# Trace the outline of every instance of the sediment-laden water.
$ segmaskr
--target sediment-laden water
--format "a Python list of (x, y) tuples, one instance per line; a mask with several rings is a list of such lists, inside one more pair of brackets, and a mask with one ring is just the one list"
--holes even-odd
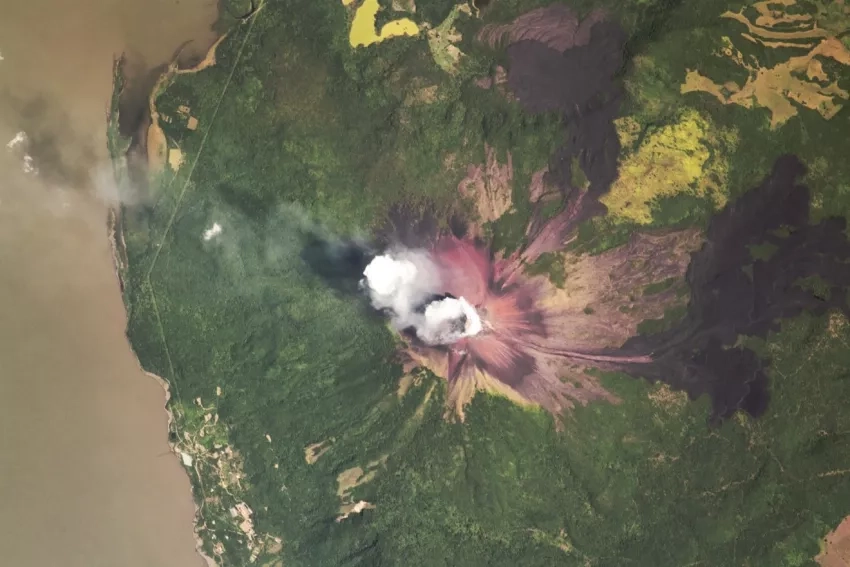
[[(113, 56), (126, 51), (132, 72), (141, 72), (166, 62), (186, 40), (192, 40), (183, 53), (203, 52), (215, 38), (209, 27), (215, 18), (215, 0), (87, 0), (72, 3), (50, 0), (5, 3), (0, 14), (0, 291), (0, 477), (0, 543), (4, 564), (19, 566), (188, 566), (205, 564), (196, 551), (192, 526), (194, 509), (188, 479), (168, 447), (163, 387), (141, 371), (124, 335), (125, 313), (114, 273), (106, 230), (107, 208), (90, 178), (91, 172), (106, 167), (105, 113), (110, 95)], [(21, 146), (10, 149), (5, 146), (20, 131), (26, 132), (34, 172), (27, 173)]]

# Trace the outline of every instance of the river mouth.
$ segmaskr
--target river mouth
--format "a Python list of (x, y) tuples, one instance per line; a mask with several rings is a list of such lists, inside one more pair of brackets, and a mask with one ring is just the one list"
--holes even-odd
[[(5, 5), (0, 27), (0, 285), (3, 317), (0, 323), (0, 449), (7, 457), (0, 466), (0, 484), (6, 496), (0, 528), (0, 545), (9, 564), (21, 566), (202, 566), (193, 531), (194, 505), (186, 472), (169, 449), (163, 386), (142, 372), (125, 336), (126, 319), (106, 227), (108, 209), (117, 196), (108, 190), (109, 157), (106, 146), (106, 112), (112, 91), (112, 60), (125, 52), (131, 92), (144, 92), (147, 82), (180, 50), (180, 62), (195, 63), (215, 39), (216, 0), (150, 1), (85, 0), (72, 5), (54, 0), (36, 0)], [(26, 142), (5, 146), (23, 132)], [(133, 97), (127, 98), (127, 112), (134, 110)]]

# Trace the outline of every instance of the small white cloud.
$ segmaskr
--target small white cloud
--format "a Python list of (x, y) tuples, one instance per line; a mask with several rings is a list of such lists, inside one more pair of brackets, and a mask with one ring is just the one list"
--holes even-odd
[(34, 160), (32, 156), (28, 154), (26, 154), (23, 159), (23, 163), (22, 167), (24, 172), (30, 174), (37, 175), (39, 171), (37, 167), (34, 164)]
[(34, 158), (26, 152), (29, 141), (27, 134), (23, 131), (20, 131), (5, 145), (9, 151), (17, 151), (22, 157), (22, 168), (25, 173), (34, 175), (38, 175), (38, 168), (36, 167)]
[(222, 228), (220, 224), (214, 223), (210, 228), (204, 231), (203, 236), (204, 241), (208, 241), (222, 232)]
[(18, 146), (27, 142), (28, 138), (27, 134), (23, 131), (19, 131), (6, 145), (6, 147), (11, 150)]

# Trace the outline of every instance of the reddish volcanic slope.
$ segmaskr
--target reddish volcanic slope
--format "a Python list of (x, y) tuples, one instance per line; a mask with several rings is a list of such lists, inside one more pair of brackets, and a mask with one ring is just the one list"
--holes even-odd
[[(483, 320), (483, 332), (452, 344), (433, 347), (410, 340), (407, 351), (413, 366), (425, 366), (449, 382), (449, 404), (462, 416), (464, 406), (478, 390), (496, 391), (519, 403), (538, 405), (558, 416), (566, 408), (596, 400), (616, 402), (616, 397), (602, 388), (594, 376), (585, 372), (587, 368), (615, 370), (651, 362), (651, 357), (645, 354), (617, 353), (614, 349), (636, 333), (637, 323), (643, 318), (661, 317), (674, 291), (634, 300), (628, 315), (617, 309), (619, 299), (637, 293), (651, 282), (683, 275), (691, 252), (700, 242), (696, 231), (683, 231), (662, 236), (637, 236), (629, 244), (608, 253), (592, 257), (574, 256), (575, 279), (563, 289), (556, 288), (545, 276), (529, 276), (517, 267), (530, 250), (538, 249), (533, 242), (524, 251), (503, 259), (494, 258), (487, 246), (476, 240), (446, 236), (437, 239), (431, 249), (432, 258), (439, 269), (444, 293), (464, 298), (474, 306)], [(651, 266), (634, 262), (635, 258), (659, 255), (666, 254), (666, 260)], [(588, 305), (597, 305), (599, 312), (589, 312)], [(556, 217), (551, 223), (557, 224), (564, 219)], [(544, 237), (552, 230), (542, 230)]]
[[(808, 188), (797, 183), (806, 167), (793, 156), (781, 156), (763, 182), (716, 215), (705, 233), (689, 230), (633, 235), (627, 244), (597, 255), (577, 254), (567, 249), (581, 222), (605, 210), (598, 200), (616, 178), (620, 147), (613, 121), (618, 114), (622, 89), (615, 77), (621, 66), (625, 35), (615, 24), (590, 18), (581, 24), (567, 12), (559, 13), (566, 29), (554, 30), (537, 11), (506, 26), (486, 30), (479, 39), (496, 45), (507, 37), (507, 85), (513, 98), (529, 113), (561, 111), (568, 128), (563, 146), (555, 150), (545, 171), (534, 173), (529, 191), (536, 209), (526, 230), (526, 246), (506, 257), (494, 255), (487, 244), (471, 236), (483, 234), (481, 225), (440, 235), (435, 223), (400, 223), (393, 232), (402, 243), (413, 231), (424, 237), (440, 272), (444, 292), (468, 300), (483, 320), (483, 332), (450, 345), (431, 348), (409, 339), (406, 350), (411, 367), (425, 366), (449, 382), (448, 401), (462, 418), (464, 405), (480, 390), (496, 391), (519, 403), (540, 406), (559, 416), (564, 409), (595, 400), (617, 402), (586, 369), (611, 370), (666, 383), (694, 398), (706, 394), (712, 399), (714, 419), (727, 418), (740, 409), (758, 417), (766, 408), (769, 390), (765, 368), (770, 363), (737, 343), (740, 336), (766, 336), (786, 317), (835, 309), (850, 313), (843, 291), (850, 280), (850, 246), (843, 217), (810, 224)], [(530, 276), (525, 270), (545, 253), (561, 254), (566, 280), (563, 288), (556, 288), (545, 276)], [(662, 318), (669, 307), (683, 306), (688, 301), (685, 315), (652, 335), (639, 335), (638, 322)], [(491, 198), (477, 209), (489, 213), (503, 205), (480, 191), (493, 184), (475, 177), (460, 190), (464, 198)], [(829, 295), (815, 295), (799, 286), (799, 280), (815, 274), (831, 286)], [(559, 193), (564, 206), (553, 218), (542, 218), (543, 204), (552, 193)], [(749, 247), (769, 242), (777, 248), (770, 260), (752, 259)], [(484, 176), (500, 169), (488, 153), (488, 164), (469, 170)], [(577, 164), (589, 181), (580, 188), (571, 184)], [(661, 282), (679, 282), (671, 286), (649, 286)]]
[[(586, 403), (594, 398), (615, 401), (615, 397), (602, 389), (594, 378), (580, 371), (589, 360), (605, 366), (609, 357), (597, 354), (570, 351), (565, 337), (555, 335), (551, 332), (567, 323), (558, 312), (541, 307), (540, 301), (548, 289), (544, 278), (529, 279), (521, 276), (514, 284), (504, 285), (504, 269), (509, 263), (492, 261), (489, 250), (474, 242), (446, 236), (438, 241), (431, 252), (438, 267), (446, 293), (465, 298), (474, 306), (482, 318), (484, 329), (480, 334), (465, 338), (451, 345), (438, 347), (411, 345), (410, 352), (412, 358), (448, 380), (450, 387), (450, 400), (461, 415), (463, 406), (478, 389), (494, 390), (522, 403), (537, 404), (556, 414), (576, 403)], [(571, 379), (562, 380), (561, 375), (570, 368)], [(629, 362), (640, 362), (643, 357), (632, 357)]]
[[(547, 27), (537, 41), (526, 29), (543, 21), (538, 15), (491, 32), (496, 43), (507, 36), (507, 81), (503, 81), (497, 68), (495, 83), (504, 83), (526, 112), (560, 112), (568, 128), (545, 168), (533, 173), (528, 189), (533, 210), (521, 249), (507, 256), (496, 255), (480, 237), (485, 232), (483, 224), (510, 210), (514, 179), (511, 155), (502, 161), (485, 145), (485, 164), (470, 164), (459, 188), (460, 197), (477, 201), (478, 222), (471, 224), (446, 210), (429, 209), (401, 200), (389, 211), (388, 222), (376, 235), (377, 250), (395, 245), (428, 249), (439, 271), (443, 293), (465, 298), (481, 315), (483, 331), (449, 345), (429, 346), (404, 333), (407, 368), (425, 367), (448, 381), (448, 402), (462, 418), (464, 405), (481, 389), (500, 393), (519, 403), (542, 407), (559, 417), (564, 409), (596, 400), (617, 402), (588, 369), (624, 372), (634, 377), (663, 382), (693, 398), (706, 395), (712, 399), (712, 419), (725, 419), (741, 409), (756, 417), (766, 410), (770, 392), (766, 369), (770, 361), (740, 343), (740, 336), (764, 336), (778, 328), (782, 320), (804, 312), (819, 315), (835, 309), (850, 315), (845, 291), (850, 283), (850, 249), (844, 216), (811, 221), (809, 190), (799, 182), (807, 169), (795, 156), (781, 156), (758, 187), (733, 189), (740, 197), (715, 214), (707, 228), (633, 234), (627, 243), (600, 254), (582, 254), (569, 249), (581, 222), (605, 211), (599, 200), (616, 178), (620, 146), (614, 124), (623, 90), (615, 78), (622, 65), (624, 32), (612, 22), (592, 20), (570, 28), (570, 42)], [(312, 270), (342, 292), (361, 295), (360, 279), (375, 250), (361, 241), (328, 240), (325, 231), (307, 230), (301, 257)], [(528, 270), (544, 253), (556, 253), (563, 267), (564, 283), (557, 288), (547, 277), (529, 275)], [(768, 243), (776, 249), (768, 259), (752, 258), (751, 247)], [(563, 205), (552, 218), (542, 212), (556, 197)], [(803, 284), (811, 276), (817, 276), (819, 291), (814, 292)], [(649, 319), (657, 322), (638, 333), (638, 324)], [(585, 176), (572, 175), (577, 166)]]
[[(478, 390), (494, 391), (522, 404), (538, 405), (559, 416), (564, 409), (595, 400), (617, 402), (616, 397), (603, 388), (587, 368), (625, 372), (633, 376), (662, 381), (695, 397), (708, 393), (713, 403), (712, 419), (727, 418), (740, 409), (758, 417), (765, 409), (769, 398), (765, 368), (769, 363), (751, 350), (735, 345), (741, 335), (764, 336), (784, 319), (806, 311), (818, 315), (832, 308), (850, 314), (842, 289), (850, 280), (850, 250), (844, 218), (830, 218), (816, 225), (809, 223), (808, 188), (795, 182), (806, 170), (796, 158), (784, 155), (764, 182), (716, 215), (704, 236), (695, 230), (634, 235), (627, 244), (598, 255), (582, 255), (564, 252), (567, 280), (563, 289), (556, 288), (545, 276), (530, 276), (521, 268), (549, 246), (537, 241), (562, 242), (574, 230), (570, 214), (558, 215), (542, 225), (524, 249), (505, 258), (495, 257), (481, 241), (445, 235), (436, 239), (430, 250), (447, 294), (465, 297), (481, 315), (484, 331), (447, 346), (429, 347), (410, 341), (405, 349), (413, 366), (425, 366), (449, 382), (449, 402), (462, 418), (463, 408)], [(638, 337), (637, 322), (660, 318), (668, 306), (685, 300), (675, 288), (646, 293), (648, 284), (684, 276), (691, 291), (687, 314), (664, 332)], [(816, 295), (796, 283), (813, 273), (829, 284), (833, 293)], [(778, 249), (769, 260), (752, 260), (748, 246), (768, 241)]]
[[(558, 290), (545, 277), (528, 277), (522, 270), (544, 253), (561, 250), (581, 220), (600, 211), (596, 198), (607, 190), (616, 175), (616, 157), (619, 147), (612, 121), (617, 111), (620, 86), (613, 78), (619, 68), (625, 35), (614, 25), (597, 29), (601, 14), (596, 14), (581, 23), (567, 8), (536, 10), (506, 26), (485, 30), (479, 39), (494, 46), (507, 36), (510, 67), (507, 77), (513, 94), (530, 113), (560, 110), (570, 115), (574, 133), (565, 146), (555, 153), (549, 171), (534, 177), (539, 186), (545, 180), (566, 198), (562, 211), (546, 223), (535, 216), (527, 230), (528, 246), (508, 258), (494, 258), (487, 246), (479, 241), (444, 235), (432, 242), (431, 253), (440, 271), (444, 293), (462, 297), (475, 306), (483, 320), (484, 331), (448, 346), (430, 347), (411, 341), (408, 350), (414, 365), (423, 365), (449, 381), (449, 401), (462, 417), (463, 405), (480, 389), (494, 390), (520, 403), (539, 405), (558, 415), (564, 409), (598, 399), (616, 401), (585, 368), (615, 368), (620, 363), (639, 364), (650, 359), (646, 355), (620, 356), (606, 352), (634, 334), (639, 317), (605, 330), (606, 322), (584, 311), (607, 291), (618, 297), (624, 290), (612, 290), (611, 285), (581, 284), (579, 289)], [(608, 277), (601, 271), (624, 264), (623, 250), (602, 256), (584, 273)], [(589, 187), (571, 187), (570, 154), (581, 154), (578, 162), (590, 181)], [(659, 275), (648, 270), (643, 277), (624, 278), (632, 290), (656, 280), (649, 279)], [(682, 275), (688, 259), (685, 253), (663, 277)], [(659, 317), (664, 308), (650, 312), (636, 307), (635, 313)], [(602, 93), (608, 102), (601, 105), (594, 101)], [(558, 64), (546, 64), (547, 57), (556, 57)], [(464, 197), (475, 197), (467, 186)], [(525, 46), (526, 51), (517, 51), (513, 45)], [(566, 73), (551, 73), (560, 66)], [(473, 226), (471, 234), (482, 233)], [(652, 242), (640, 241), (638, 248)]]

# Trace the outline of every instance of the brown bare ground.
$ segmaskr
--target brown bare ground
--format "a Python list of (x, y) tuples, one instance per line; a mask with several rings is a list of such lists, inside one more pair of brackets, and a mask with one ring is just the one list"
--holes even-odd
[[(818, 112), (826, 119), (832, 118), (843, 106), (835, 99), (850, 99), (850, 93), (839, 87), (837, 80), (830, 82), (821, 60), (829, 58), (842, 65), (850, 65), (850, 52), (842, 41), (820, 26), (810, 14), (792, 14), (772, 8), (778, 6), (787, 8), (795, 5), (796, 0), (761, 1), (753, 5), (759, 14), (753, 23), (740, 12), (725, 12), (722, 17), (735, 20), (745, 25), (749, 33), (741, 33), (742, 37), (770, 48), (780, 48), (806, 50), (805, 54), (791, 58), (770, 68), (765, 68), (746, 62), (741, 52), (728, 45), (722, 52), (750, 74), (743, 87), (729, 81), (722, 87), (695, 70), (689, 70), (680, 90), (684, 93), (700, 91), (708, 93), (724, 104), (736, 104), (749, 109), (757, 105), (768, 108), (771, 113), (771, 128), (776, 129), (798, 113), (794, 103)], [(798, 42), (802, 39), (820, 40), (816, 42)]]
[(182, 151), (178, 148), (172, 148), (167, 150), (168, 158), (168, 163), (171, 169), (176, 172), (180, 168), (183, 163), (183, 155)]
[(512, 185), (513, 173), (512, 156), (508, 151), (506, 164), (500, 164), (497, 159), (495, 149), (485, 144), (485, 165), (468, 165), (467, 174), (457, 187), (462, 196), (474, 200), (480, 223), (495, 221), (510, 209), (512, 205)]
[(834, 339), (839, 337), (844, 331), (850, 322), (844, 314), (840, 312), (831, 312), (829, 316), (827, 331), (830, 337)]
[(495, 69), (494, 81), (496, 85), (501, 85), (507, 82), (508, 77), (506, 69), (502, 66), (498, 65)]
[(366, 481), (360, 479), (365, 479), (364, 470), (359, 467), (354, 467), (345, 470), (338, 475), (337, 479), (338, 487), (337, 492), (338, 496), (342, 497), (351, 490)]
[(167, 83), (170, 78), (168, 72), (162, 74), (155, 84), (149, 97), (148, 103), (151, 122), (148, 128), (145, 141), (148, 165), (150, 170), (155, 173), (163, 171), (167, 162), (168, 154), (167, 138), (159, 124), (160, 116), (155, 103), (157, 97)]
[(417, 90), (414, 94), (410, 96), (405, 100), (405, 104), (409, 105), (412, 104), (431, 104), (437, 100), (439, 85), (431, 85)]
[(806, 73), (807, 77), (811, 80), (823, 81), (827, 81), (828, 77), (823, 69), (821, 61), (816, 59), (812, 59), (809, 63)]
[(172, 64), (176, 73), (181, 74), (197, 73), (215, 65), (216, 63), (216, 52), (219, 45), (224, 41), (228, 34), (224, 34), (213, 44), (207, 52), (204, 58), (195, 66), (183, 69), (178, 69), (176, 61)]
[(806, 29), (799, 29), (795, 31), (777, 30), (771, 29), (775, 26), (791, 23), (808, 24), (812, 22), (812, 17), (808, 15), (781, 15), (777, 17), (775, 12), (769, 8), (769, 4), (779, 4), (790, 6), (796, 4), (796, 0), (780, 0), (769, 2), (759, 2), (753, 5), (761, 14), (757, 18), (755, 23), (751, 23), (743, 14), (743, 10), (739, 12), (724, 11), (721, 17), (735, 20), (745, 25), (750, 33), (760, 38), (785, 40), (800, 39), (823, 38), (829, 35), (827, 30), (815, 26), (805, 26)]
[(779, 48), (790, 48), (794, 49), (805, 48), (811, 48), (816, 44), (809, 42), (796, 42), (774, 41), (770, 41), (755, 37), (748, 33), (742, 33), (741, 36), (751, 42), (757, 44), (770, 48), (776, 49)]
[(815, 557), (815, 561), (822, 567), (847, 567), (850, 563), (850, 516), (847, 516), (839, 525), (835, 530), (829, 533), (823, 541), (821, 553)]
[(786, 24), (792, 24), (796, 22), (807, 22), (812, 19), (810, 15), (802, 14), (787, 14), (774, 9), (770, 6), (784, 6), (789, 7), (796, 4), (796, 0), (765, 0), (754, 3), (752, 6), (759, 14), (755, 21), (755, 26), (767, 27), (771, 28), (777, 25)]
[(147, 159), (150, 170), (155, 173), (163, 170), (167, 161), (168, 150), (166, 137), (158, 122), (154, 120), (148, 128), (146, 141)]
[[(689, 70), (680, 91), (684, 93), (699, 91), (709, 92), (724, 104), (736, 104), (750, 109), (756, 103), (771, 110), (771, 128), (778, 128), (798, 112), (792, 101), (820, 113), (826, 120), (831, 118), (843, 107), (835, 99), (848, 99), (850, 93), (840, 88), (837, 81), (824, 86), (815, 81), (799, 78), (804, 73), (808, 74), (814, 58), (819, 56), (831, 58), (844, 65), (850, 65), (850, 53), (837, 38), (826, 38), (806, 55), (791, 58), (786, 62), (771, 68), (758, 68), (747, 63), (741, 63), (751, 74), (744, 85), (731, 84), (731, 92), (728, 96), (712, 81), (695, 70)], [(823, 74), (823, 70), (818, 61), (812, 72)]]
[(409, 367), (410, 372), (406, 373), (399, 381), (397, 392), (397, 397), (400, 399), (404, 397), (410, 389), (411, 387), (418, 386), (422, 383), (422, 374), (414, 370), (415, 365), (409, 363)]
[[(456, 418), (462, 422), (465, 418), (465, 408), (479, 391), (504, 397), (521, 406), (530, 407), (536, 405), (527, 399), (519, 392), (480, 369), (476, 369), (472, 378), (453, 383), (447, 392), (445, 418), (450, 421)], [(427, 368), (437, 375), (444, 377), (449, 375), (447, 358), (433, 351), (425, 350), (410, 349), (407, 354), (412, 358), (411, 366)], [(416, 411), (413, 420), (421, 419), (436, 387), (432, 384)]]
[(347, 498), (353, 489), (372, 480), (377, 473), (377, 469), (386, 462), (387, 454), (385, 456), (370, 462), (366, 465), (366, 470), (360, 467), (354, 467), (347, 469), (339, 474), (337, 478), (338, 486), (337, 494), (342, 498)]
[(283, 548), (282, 541), (280, 538), (274, 538), (266, 547), (266, 552), (272, 554), (276, 554), (281, 552)]
[(547, 200), (558, 196), (558, 188), (548, 185), (545, 180), (545, 177), (548, 172), (548, 167), (547, 167), (533, 173), (529, 186), (529, 194), (531, 203), (536, 203), (542, 200)]
[(703, 243), (700, 231), (692, 229), (664, 234), (635, 234), (627, 245), (596, 256), (567, 253), (565, 259), (566, 282), (563, 289), (554, 288), (545, 277), (544, 285), (551, 286), (543, 295), (542, 304), (547, 308), (562, 314), (562, 319), (569, 328), (550, 330), (556, 336), (568, 336), (573, 349), (597, 349), (604, 346), (618, 347), (629, 338), (637, 334), (637, 326), (642, 320), (661, 318), (675, 296), (675, 291), (671, 289), (664, 292), (646, 296), (642, 292), (647, 285), (673, 277), (684, 277), (692, 253)]
[(309, 464), (314, 464), (330, 447), (334, 440), (333, 438), (308, 445), (305, 449), (305, 461)]
[(375, 506), (369, 502), (363, 501), (354, 502), (351, 493), (355, 488), (372, 480), (375, 476), (379, 467), (384, 465), (388, 456), (384, 455), (383, 457), (370, 462), (366, 466), (366, 470), (360, 467), (353, 467), (344, 471), (338, 475), (337, 480), (338, 486), (337, 493), (340, 499), (341, 503), (339, 511), (339, 516), (335, 519), (338, 523), (354, 513), (359, 513), (366, 509), (374, 508)]
[(409, 390), (413, 384), (414, 378), (411, 374), (405, 374), (399, 381), (397, 391), (397, 396), (399, 399), (404, 397)]
[(425, 395), (422, 401), (414, 413), (412, 419), (413, 421), (417, 421), (421, 420), (424, 416), (425, 410), (433, 394), (436, 384), (432, 383)]
[(367, 509), (375, 509), (374, 505), (364, 500), (362, 500), (357, 502), (344, 505), (340, 508), (340, 515), (336, 518), (336, 522), (340, 522), (348, 517), (352, 514), (357, 514)]
[(450, 420), (455, 417), (464, 422), (465, 416), (464, 409), (473, 399), (478, 392), (486, 392), (492, 395), (501, 396), (520, 406), (533, 407), (535, 404), (527, 399), (514, 389), (483, 371), (476, 369), (473, 380), (465, 380), (457, 383), (450, 389), (447, 401), (447, 407), (443, 418)]
[[(626, 245), (596, 256), (566, 253), (564, 290), (556, 288), (547, 276), (534, 276), (521, 284), (518, 275), (512, 280), (500, 280), (502, 287), (499, 293), (475, 300), (485, 317), (485, 324), (495, 321), (497, 325), (449, 352), (408, 343), (405, 351), (413, 367), (421, 366), (448, 380), (445, 417), (464, 419), (466, 406), (479, 391), (501, 396), (521, 406), (544, 409), (559, 417), (566, 410), (595, 401), (604, 401), (615, 404), (621, 401), (585, 370), (589, 368), (614, 368), (617, 364), (650, 362), (649, 357), (642, 355), (607, 355), (606, 349), (619, 347), (636, 334), (638, 324), (643, 320), (661, 318), (671, 303), (686, 301), (675, 284), (651, 294), (644, 293), (646, 286), (672, 278), (682, 282), (693, 252), (702, 244), (701, 231), (694, 230), (636, 235)], [(522, 321), (522, 310), (515, 311), (522, 296), (512, 297), (505, 286), (513, 285), (526, 290), (542, 320), (542, 330), (525, 323), (501, 325), (506, 321)], [(483, 250), (472, 251), (467, 247), (458, 259), (444, 248), (440, 251), (460, 266), (475, 265), (486, 267), (490, 260)], [(500, 356), (513, 362), (500, 366), (496, 363), (486, 367), (478, 363), (495, 352), (519, 353), (515, 356)], [(507, 269), (497, 260), (498, 270)], [(501, 273), (523, 274), (519, 271)]]
[(489, 77), (480, 77), (482, 78), (476, 79), (475, 84), (479, 87), (486, 90), (492, 87), (493, 79)]

